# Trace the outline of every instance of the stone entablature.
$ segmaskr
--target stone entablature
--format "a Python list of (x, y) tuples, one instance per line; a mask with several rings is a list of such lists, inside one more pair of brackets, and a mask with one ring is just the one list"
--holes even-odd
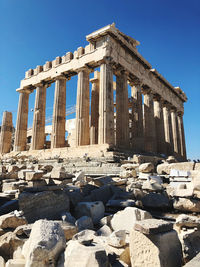
[[(25, 77), (17, 90), (20, 94), (14, 149), (16, 151), (23, 151), (26, 147), (28, 107), (29, 94), (36, 89), (36, 95), (31, 150), (43, 149), (45, 141), (45, 113), (46, 91), (50, 84), (56, 82), (55, 90), (53, 119), (51, 139), (51, 149), (60, 148), (66, 146), (65, 132), (66, 88), (66, 84), (71, 76), (78, 75), (77, 87), (76, 120), (75, 141), (76, 147), (82, 146), (107, 144), (112, 147), (140, 152), (156, 153), (169, 155), (173, 154), (182, 159), (186, 159), (184, 130), (182, 117), (184, 110), (184, 102), (188, 100), (183, 91), (178, 87), (174, 87), (151, 66), (140, 54), (137, 50), (139, 42), (121, 32), (112, 24), (90, 34), (86, 38), (89, 43), (85, 48), (80, 47), (73, 53), (69, 52), (65, 55), (57, 58), (51, 62), (46, 62), (44, 66), (38, 66), (27, 71)], [(128, 83), (132, 89), (132, 100), (128, 99)], [(90, 107), (89, 86), (92, 82), (91, 103)], [(116, 90), (116, 103), (114, 103), (113, 90)], [(94, 72), (94, 79), (89, 79), (90, 72)], [(113, 75), (116, 75), (116, 83), (113, 82)], [(100, 72), (95, 70), (100, 67)]]

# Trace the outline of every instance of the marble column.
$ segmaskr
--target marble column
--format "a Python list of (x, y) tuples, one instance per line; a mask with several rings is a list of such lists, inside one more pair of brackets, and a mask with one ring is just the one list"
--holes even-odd
[(164, 125), (165, 137), (166, 151), (167, 155), (173, 155), (174, 151), (173, 138), (172, 130), (171, 115), (170, 107), (169, 103), (165, 102), (163, 102), (163, 111)]
[(127, 75), (125, 71), (121, 71), (117, 73), (116, 74), (116, 146), (119, 147), (128, 148), (130, 144), (130, 140), (129, 119), (129, 111), (128, 92)]
[(76, 146), (89, 145), (90, 143), (89, 121), (89, 104), (90, 106), (89, 99), (89, 71), (88, 69), (84, 69), (79, 71), (78, 76), (77, 92), (76, 113)]
[(98, 132), (99, 114), (99, 91), (100, 73), (97, 71), (95, 71), (94, 74), (94, 78), (90, 79), (91, 84), (92, 82), (91, 100), (91, 118), (90, 135), (90, 144), (98, 144)]
[(178, 125), (180, 140), (180, 145), (181, 155), (184, 161), (185, 160), (187, 159), (186, 151), (185, 138), (184, 128), (183, 119), (183, 112), (178, 112), (178, 118), (177, 116), (178, 121)]
[(29, 91), (25, 91), (20, 92), (19, 98), (18, 109), (16, 125), (15, 136), (14, 147), (14, 151), (24, 151), (26, 150), (27, 138), (27, 133), (28, 115), (29, 97)]
[(148, 87), (144, 87), (143, 86), (142, 91), (144, 95), (144, 122), (143, 120), (144, 126), (144, 134), (145, 148), (145, 152), (150, 152), (154, 153), (157, 151), (156, 146), (156, 134), (155, 125), (154, 112), (153, 99), (153, 95)]
[(36, 89), (35, 102), (34, 114), (32, 132), (32, 136), (31, 149), (34, 150), (44, 149), (45, 137), (45, 118), (46, 98), (46, 89), (47, 87), (48, 86), (40, 84)]
[(54, 104), (53, 113), (52, 132), (51, 137), (51, 148), (60, 148), (65, 146), (65, 135), (66, 107), (66, 77), (62, 76), (56, 79), (55, 86)]
[(163, 109), (161, 99), (162, 98), (158, 95), (154, 95), (153, 99), (154, 101), (154, 113), (155, 123), (156, 135), (156, 139), (157, 145), (156, 143), (157, 148), (157, 152), (161, 154), (166, 154), (165, 136), (164, 124), (163, 113)]
[(180, 146), (178, 130), (178, 126), (177, 115), (176, 110), (177, 109), (173, 108), (172, 107), (171, 114), (172, 129), (173, 139), (174, 151), (175, 155), (179, 155), (180, 151)]
[(12, 120), (12, 113), (10, 112), (5, 111), (3, 114), (2, 124), (1, 128), (0, 139), (0, 153), (9, 153), (11, 148), (12, 136), (12, 131), (13, 127)]
[(144, 142), (143, 123), (143, 115), (142, 98), (141, 85), (138, 81), (138, 83), (131, 84), (131, 94), (133, 102), (132, 105), (132, 119), (131, 134), (132, 138), (131, 139), (132, 147), (133, 151), (139, 152), (143, 152), (144, 150)]
[(98, 143), (101, 144), (105, 144), (114, 145), (114, 115), (113, 94), (113, 72), (112, 65), (108, 62), (106, 63), (102, 63), (100, 67), (100, 82), (99, 103), (99, 126)]

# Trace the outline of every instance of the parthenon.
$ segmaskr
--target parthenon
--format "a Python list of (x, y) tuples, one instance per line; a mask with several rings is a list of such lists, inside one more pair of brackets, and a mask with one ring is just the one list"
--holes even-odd
[[(18, 152), (27, 150), (27, 133), (29, 102), (29, 95), (36, 89), (35, 104), (30, 151), (41, 150), (45, 148), (45, 116), (46, 94), (50, 85), (55, 82), (55, 89), (51, 138), (51, 149), (62, 148), (66, 147), (65, 132), (66, 112), (67, 82), (73, 76), (78, 75), (77, 88), (76, 113), (75, 142), (74, 148), (85, 146), (89, 149), (100, 147), (104, 145), (111, 150), (127, 151), (138, 153), (162, 154), (167, 156), (173, 155), (180, 160), (186, 160), (186, 152), (183, 119), (184, 109), (184, 104), (187, 100), (185, 93), (178, 87), (174, 87), (155, 69), (141, 56), (137, 49), (139, 42), (119, 31), (113, 23), (86, 36), (86, 40), (90, 43), (84, 48), (80, 46), (74, 53), (69, 52), (62, 56), (58, 56), (55, 60), (46, 62), (43, 66), (38, 66), (34, 69), (28, 70), (17, 91), (19, 95), (19, 101), (13, 151)], [(0, 143), (1, 153), (7, 153), (11, 150), (8, 146), (4, 148)], [(0, 142), (8, 132), (2, 130)], [(128, 95), (128, 87), (131, 87), (131, 96)], [(90, 97), (90, 82), (92, 88)], [(92, 72), (94, 77), (89, 79)], [(114, 81), (114, 74), (117, 80)]]

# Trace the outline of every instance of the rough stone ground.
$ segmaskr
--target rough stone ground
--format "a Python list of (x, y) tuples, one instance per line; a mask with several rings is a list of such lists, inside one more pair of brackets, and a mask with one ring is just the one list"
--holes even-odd
[(84, 157), (75, 159), (47, 158), (39, 161), (31, 156), (20, 155), (0, 160), (0, 267), (45, 267), (49, 266), (62, 267), (107, 267), (130, 266), (135, 267), (156, 266), (165, 267), (200, 266), (200, 164), (191, 162), (179, 163), (172, 157), (162, 161), (149, 157), (144, 160), (133, 158), (128, 160), (119, 157), (114, 159), (104, 157), (94, 158)]

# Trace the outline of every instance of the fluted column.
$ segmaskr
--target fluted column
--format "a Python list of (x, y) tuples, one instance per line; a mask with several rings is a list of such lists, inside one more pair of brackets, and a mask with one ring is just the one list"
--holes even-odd
[(114, 145), (114, 115), (113, 94), (113, 74), (112, 65), (109, 62), (101, 64), (100, 69), (100, 82), (99, 103), (99, 126), (98, 143), (101, 144), (105, 144)]
[(77, 94), (76, 111), (76, 146), (89, 145), (90, 143), (89, 122), (89, 73), (88, 69), (84, 69), (79, 71), (78, 76)]
[(66, 107), (66, 78), (62, 76), (56, 79), (55, 86), (54, 104), (53, 113), (52, 132), (51, 137), (51, 148), (60, 148), (65, 146), (65, 135)]
[(180, 152), (180, 141), (178, 131), (178, 125), (177, 116), (176, 109), (174, 108), (172, 108), (171, 113), (172, 128), (173, 140), (174, 149), (174, 153), (178, 155)]
[(155, 122), (156, 136), (156, 140), (157, 152), (161, 154), (166, 154), (165, 136), (164, 124), (163, 115), (163, 109), (161, 101), (161, 97), (158, 95), (154, 95), (154, 99), (153, 97), (154, 103), (154, 114)]
[(12, 121), (12, 113), (10, 112), (5, 111), (3, 114), (2, 124), (1, 128), (0, 139), (0, 153), (6, 153), (10, 152), (11, 147), (12, 135), (12, 128), (13, 130)]
[(142, 91), (144, 95), (144, 133), (145, 147), (145, 151), (147, 152), (151, 152), (155, 153), (156, 151), (156, 137), (155, 124), (154, 113), (153, 100), (153, 96), (150, 89), (148, 87), (144, 87), (143, 86)]
[(164, 127), (165, 135), (166, 151), (167, 155), (172, 155), (174, 152), (173, 137), (172, 130), (171, 115), (170, 106), (167, 102), (163, 102), (163, 109)]
[(180, 140), (180, 145), (181, 155), (184, 160), (188, 159), (187, 158), (186, 152), (185, 137), (184, 131), (183, 116), (183, 112), (178, 112), (178, 118), (177, 116), (178, 121), (178, 125)]
[(129, 147), (130, 142), (129, 117), (128, 96), (128, 91), (127, 76), (125, 71), (121, 71), (117, 73), (116, 74), (116, 145), (119, 147)]
[(131, 95), (133, 99), (132, 108), (132, 120), (131, 133), (132, 139), (131, 137), (132, 148), (134, 151), (141, 152), (144, 150), (144, 141), (143, 122), (143, 117), (142, 98), (141, 85), (138, 81), (138, 83), (131, 84)]
[(90, 136), (90, 144), (98, 144), (98, 132), (99, 108), (99, 91), (100, 73), (97, 71), (95, 71), (94, 74), (94, 78), (90, 79), (91, 84), (92, 82), (91, 100), (91, 119)]
[(17, 117), (15, 134), (14, 151), (24, 151), (26, 150), (27, 138), (27, 131), (28, 117), (28, 113), (29, 95), (30, 91), (22, 91), (24, 92), (20, 92), (19, 98), (18, 109)]
[(31, 149), (34, 150), (44, 149), (45, 135), (45, 118), (46, 98), (46, 85), (42, 85), (42, 84), (36, 88), (35, 103), (34, 114), (32, 132), (32, 136)]

